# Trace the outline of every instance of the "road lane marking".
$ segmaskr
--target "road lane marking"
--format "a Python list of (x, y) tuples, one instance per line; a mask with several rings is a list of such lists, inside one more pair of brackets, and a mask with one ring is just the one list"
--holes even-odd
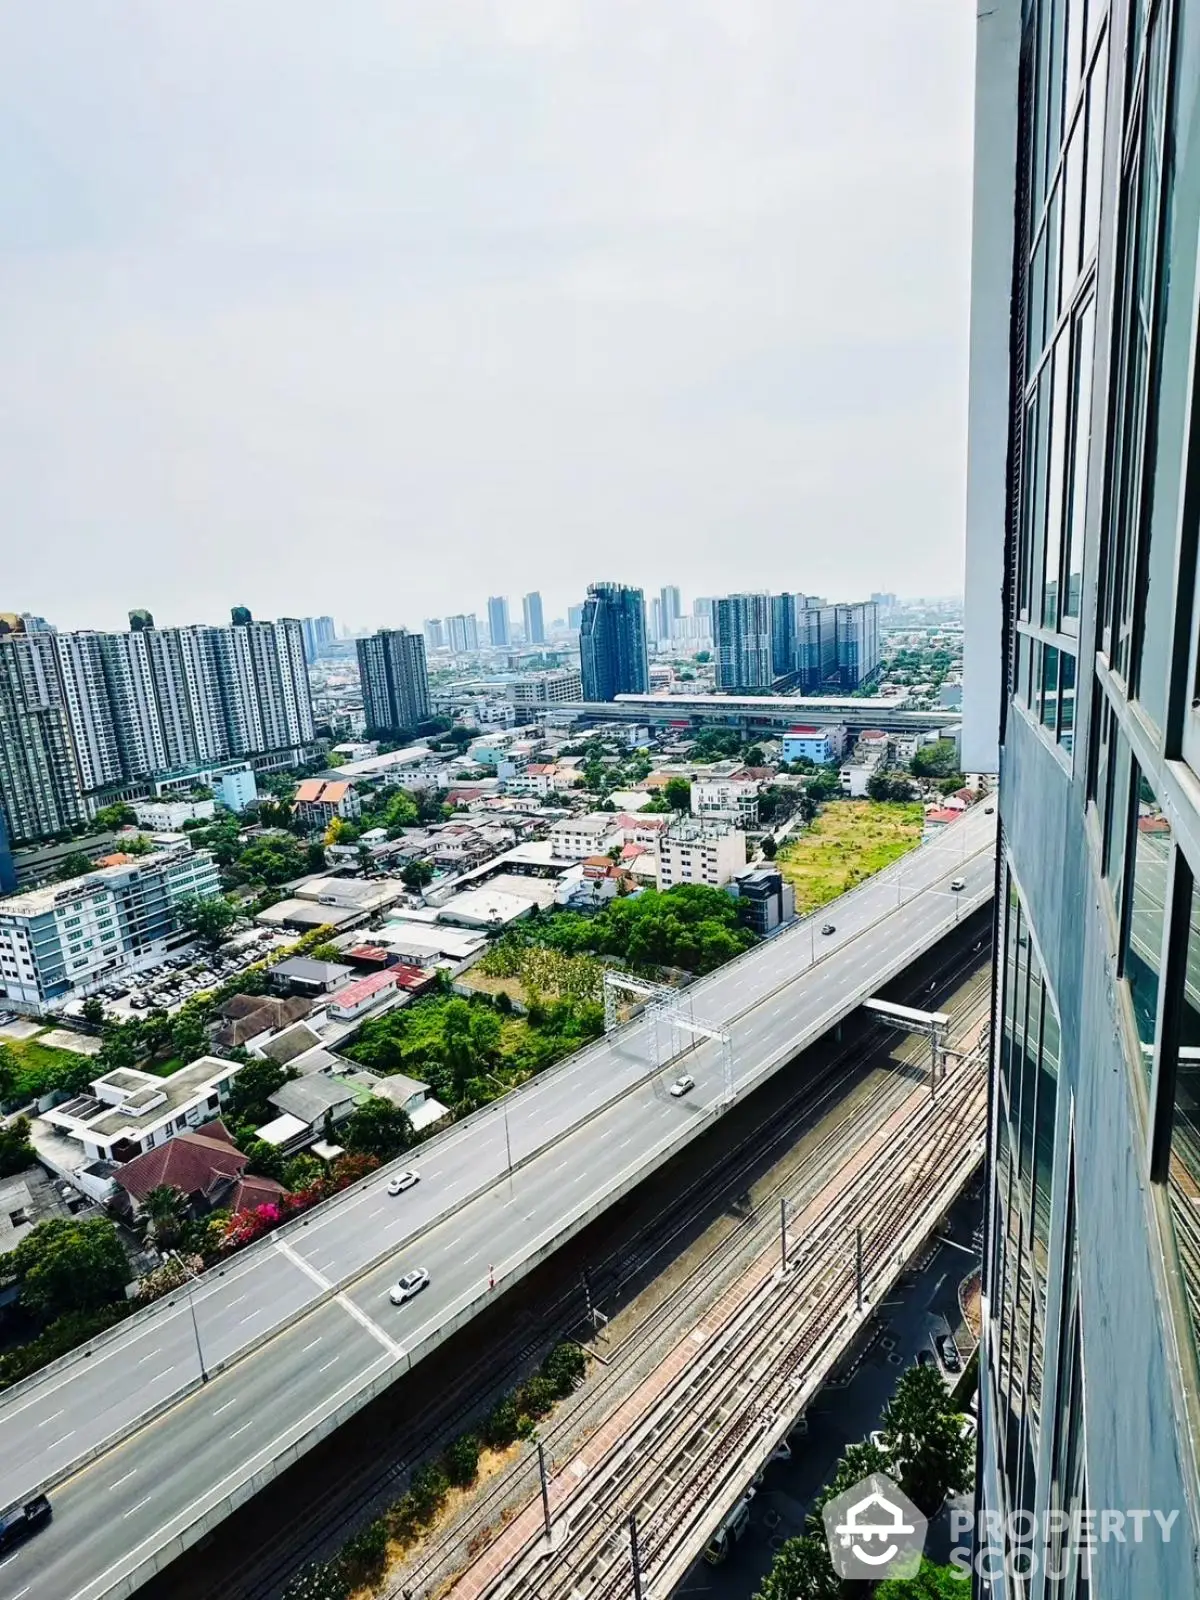
[(49, 1445), (45, 1447), (48, 1450), (52, 1450), (70, 1438), (74, 1436), (75, 1430), (71, 1430), (66, 1434), (55, 1440)]
[(336, 1301), (377, 1340), (397, 1359), (404, 1353), (402, 1347), (397, 1343), (370, 1317), (349, 1299), (346, 1294), (342, 1293), (335, 1296)]
[(262, 1313), (265, 1307), (259, 1307), (252, 1310), (239, 1319), (239, 1326), (247, 1322)]
[(318, 1368), (318, 1372), (322, 1373), (326, 1371), (340, 1359), (340, 1356), (335, 1355), (329, 1362)]
[(65, 1408), (62, 1408), (44, 1419), (38, 1424), (39, 1427), (44, 1426), (65, 1414)]
[(220, 1407), (216, 1408), (212, 1414), (215, 1416), (220, 1415), (224, 1410), (228, 1409), (237, 1403), (237, 1399), (235, 1398), (222, 1404)]
[(133, 1468), (109, 1486), (109, 1492), (111, 1492), (126, 1482), (137, 1473), (138, 1468)]
[(322, 1290), (327, 1290), (332, 1287), (331, 1281), (318, 1272), (315, 1267), (295, 1250), (287, 1240), (277, 1234), (272, 1236), (275, 1248)]
[(162, 1378), (167, 1376), (175, 1370), (175, 1365), (173, 1364), (157, 1373), (148, 1381), (158, 1381)]
[(252, 1419), (228, 1435), (231, 1440), (255, 1425), (254, 1419)]
[(161, 1347), (157, 1347), (145, 1355), (139, 1358), (137, 1364), (141, 1364), (157, 1355), (160, 1351)]
[(387, 1208), (384, 1206), (379, 1206), (367, 1214), (368, 1219), (369, 1219), (378, 1215)]
[(303, 1347), (301, 1353), (304, 1353), (313, 1348), (322, 1341), (323, 1336), (319, 1335)]
[(123, 1514), (123, 1519), (130, 1517), (143, 1507), (153, 1496), (148, 1495)]

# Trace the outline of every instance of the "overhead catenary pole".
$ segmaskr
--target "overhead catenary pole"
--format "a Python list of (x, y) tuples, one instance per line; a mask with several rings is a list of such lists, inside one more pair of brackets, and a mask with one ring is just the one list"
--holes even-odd
[(634, 1600), (643, 1600), (636, 1515), (631, 1514), (628, 1522), (630, 1538), (631, 1558)]
[(194, 1289), (195, 1275), (177, 1251), (171, 1253), (188, 1276), (188, 1301), (202, 1383), (208, 1383), (209, 1376), (204, 1359), (194, 1301)]
[(787, 1258), (787, 1236), (786, 1232), (787, 1216), (787, 1200), (785, 1195), (780, 1195), (780, 1236), (781, 1258), (781, 1271), (786, 1272), (788, 1263)]
[(547, 1540), (552, 1538), (552, 1527), (544, 1447), (540, 1438), (537, 1442), (537, 1449), (541, 1494), (544, 1518), (544, 1527)]
[(856, 1226), (856, 1269), (855, 1267), (857, 1309), (861, 1313), (864, 1307), (863, 1260), (863, 1230), (861, 1223)]

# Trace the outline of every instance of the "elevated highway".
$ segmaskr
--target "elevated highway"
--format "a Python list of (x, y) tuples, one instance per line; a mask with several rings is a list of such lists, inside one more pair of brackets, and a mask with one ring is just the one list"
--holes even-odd
[[(422, 1147), (420, 1186), (391, 1200), (382, 1173), (204, 1276), (194, 1293), (173, 1296), (0, 1397), (0, 1505), (47, 1485), (53, 1490), (54, 1522), (0, 1565), (1, 1600), (90, 1600), (128, 1595), (327, 1433), (339, 1426), (495, 1297), (721, 1116), (729, 1088), (737, 1098), (776, 1071), (992, 897), (995, 819), (979, 808), (885, 874), (686, 991), (693, 1018), (728, 1035), (731, 1050), (707, 1039), (685, 1051), (697, 1088), (681, 1101), (667, 1095), (670, 1028), (646, 1015)], [(416, 1265), (431, 1272), (430, 1289), (404, 1308), (391, 1307), (387, 1291), (400, 1273)], [(837, 925), (829, 937), (817, 931), (825, 919)]]

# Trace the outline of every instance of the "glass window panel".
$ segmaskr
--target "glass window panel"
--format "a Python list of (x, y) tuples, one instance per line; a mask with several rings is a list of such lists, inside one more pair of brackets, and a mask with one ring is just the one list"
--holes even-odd
[(1061, 650), (1059, 662), (1059, 682), (1060, 696), (1058, 738), (1065, 750), (1072, 751), (1076, 696), (1076, 660), (1074, 654)]
[(1085, 260), (1092, 254), (1097, 242), (1101, 207), (1104, 131), (1107, 85), (1107, 37), (1102, 41), (1089, 78), (1087, 114), (1082, 254)]
[(1018, 637), (1018, 657), (1016, 697), (1025, 704), (1029, 704), (1029, 678), (1031, 651), (1031, 642), (1028, 635), (1021, 633)]
[(1067, 8), (1065, 62), (1065, 95), (1064, 102), (1069, 112), (1080, 82), (1086, 33), (1084, 0), (1070, 0)]
[(1075, 121), (1064, 159), (1063, 197), (1062, 261), (1061, 278), (1064, 302), (1068, 299), (1077, 278), (1080, 255), (1083, 181), (1085, 153), (1086, 125), (1085, 115), (1081, 112)]
[(1063, 491), (1067, 446), (1068, 408), (1071, 372), (1069, 331), (1064, 330), (1056, 344), (1053, 354), (1052, 399), (1046, 505), (1043, 595), (1041, 620), (1044, 627), (1058, 629), (1059, 577), (1063, 522)]
[(1058, 671), (1059, 651), (1055, 646), (1044, 645), (1042, 653), (1042, 681), (1040, 699), (1040, 722), (1056, 733), (1056, 721), (1058, 697)]
[(1031, 577), (1033, 558), (1033, 510), (1036, 500), (1039, 448), (1038, 414), (1040, 385), (1026, 406), (1024, 443), (1025, 455), (1025, 471), (1022, 489), (1021, 543), (1019, 567), (1019, 614), (1025, 621), (1029, 619)]
[(1046, 102), (1047, 118), (1048, 172), (1053, 171), (1061, 143), (1063, 110), (1063, 93), (1065, 74), (1066, 20), (1067, 5), (1056, 3), (1049, 7), (1050, 12), (1049, 65)]
[(1095, 326), (1095, 304), (1090, 299), (1077, 318), (1075, 325), (1072, 440), (1070, 474), (1069, 504), (1066, 511), (1066, 552), (1064, 560), (1063, 616), (1077, 624), (1080, 613), (1088, 470), (1090, 449), (1092, 368)]
[(1017, 1167), (1022, 1208), (1025, 1215), (1031, 1217), (1033, 1194), (1033, 1153), (1038, 1066), (1044, 1002), (1044, 986), (1039, 963), (1031, 950), (1025, 1037), (1020, 1059), (1020, 1105), (1019, 1109)]
[(1041, 721), (1042, 695), (1042, 666), (1043, 646), (1040, 641), (1032, 640), (1031, 691), (1029, 705), (1030, 712), (1036, 721)]
[(1169, 1198), (1193, 1336), (1200, 1344), (1200, 886), (1195, 886), (1191, 896), (1189, 934), (1185, 967), (1169, 1173)]
[(1162, 812), (1146, 777), (1137, 771), (1137, 793), (1129, 923), (1123, 967), (1129, 985), (1142, 1049), (1143, 1067), (1148, 1083), (1151, 1073), (1164, 928), (1167, 878), (1171, 851), (1171, 826)]
[(1061, 277), (1061, 182), (1054, 191), (1047, 214), (1046, 233), (1046, 288), (1044, 340), (1048, 341), (1053, 334), (1058, 315)]
[(1045, 297), (1047, 258), (1046, 234), (1044, 230), (1033, 252), (1028, 279), (1027, 330), (1027, 361), (1030, 368), (1036, 367), (1045, 344)]
[(1105, 854), (1105, 868), (1119, 919), (1121, 913), (1123, 880), (1125, 867), (1125, 845), (1128, 817), (1131, 757), (1128, 744), (1114, 716), (1114, 727), (1110, 750), (1108, 813), (1108, 831)]

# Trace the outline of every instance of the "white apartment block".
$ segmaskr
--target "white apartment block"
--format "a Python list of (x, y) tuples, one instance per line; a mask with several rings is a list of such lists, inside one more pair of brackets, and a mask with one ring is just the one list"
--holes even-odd
[(180, 897), (191, 893), (207, 896), (219, 893), (219, 875), (212, 855), (182, 845), (106, 867), (97, 868), (67, 883), (46, 885), (0, 900), (0, 1004), (38, 1016), (160, 957), (179, 926), (177, 908)]
[(536, 707), (583, 700), (582, 675), (577, 667), (569, 667), (527, 674), (507, 685), (510, 702), (517, 707)]
[(692, 817), (676, 821), (659, 840), (657, 848), (657, 881), (659, 890), (666, 890), (684, 883), (694, 883), (723, 888), (746, 864), (745, 834), (728, 821)]
[(691, 811), (694, 816), (728, 821), (750, 828), (757, 826), (760, 785), (759, 780), (740, 778), (694, 780), (691, 784)]
[(621, 847), (625, 841), (616, 813), (593, 812), (576, 817), (564, 819), (552, 825), (549, 832), (555, 858), (561, 860), (583, 860), (591, 856), (606, 854), (610, 849)]
[(204, 800), (177, 799), (179, 800), (137, 801), (132, 804), (139, 825), (159, 831), (178, 832), (186, 821), (210, 820), (215, 814), (215, 801), (210, 799)]
[(233, 1078), (240, 1069), (238, 1063), (205, 1055), (165, 1079), (135, 1069), (119, 1068), (92, 1081), (90, 1092), (63, 1103), (45, 1113), (43, 1119), (80, 1144), (88, 1161), (111, 1161), (122, 1165), (187, 1129), (195, 1129), (218, 1116)]

